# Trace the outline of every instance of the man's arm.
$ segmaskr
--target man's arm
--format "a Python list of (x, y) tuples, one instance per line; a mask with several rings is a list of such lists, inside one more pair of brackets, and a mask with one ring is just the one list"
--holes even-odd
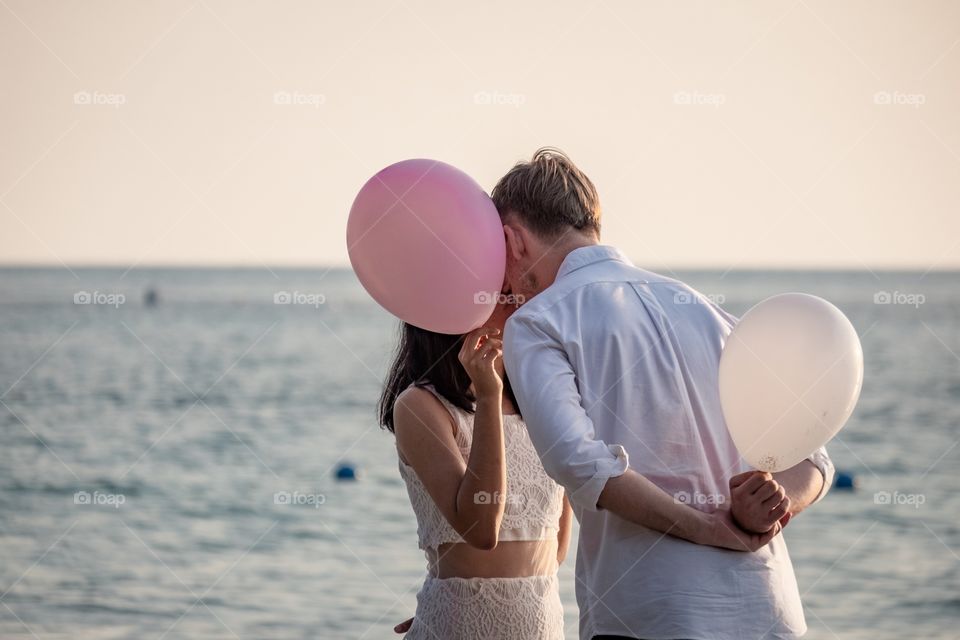
[(513, 317), (507, 323), (504, 335), (504, 363), (532, 441), (548, 474), (565, 488), (572, 503), (585, 510), (606, 509), (634, 523), (697, 543), (746, 550), (758, 549), (777, 533), (750, 534), (737, 528), (726, 511), (708, 514), (678, 502), (648, 479), (629, 469), (627, 453), (621, 445), (606, 443), (596, 438), (594, 424), (583, 408), (575, 374), (565, 353), (554, 338), (528, 318)]
[(644, 476), (629, 469), (623, 474), (608, 480), (600, 496), (598, 505), (631, 522), (699, 544), (741, 551), (754, 551), (764, 546), (781, 531), (779, 523), (763, 532), (748, 532), (736, 524), (730, 511), (722, 509), (709, 514), (677, 502)]
[(835, 473), (835, 468), (825, 448), (821, 447), (805, 460), (791, 468), (781, 472), (774, 473), (773, 478), (783, 488), (790, 503), (787, 520), (796, 515), (823, 498), (832, 486)]
[(595, 511), (599, 496), (608, 479), (623, 474), (628, 466), (628, 455), (624, 448), (618, 444), (609, 445), (595, 437), (594, 425), (583, 409), (573, 370), (565, 354), (556, 342), (530, 321), (514, 317), (508, 321), (504, 333), (504, 365), (532, 441), (548, 474), (566, 489), (569, 501), (578, 508)]
[(825, 484), (825, 476), (811, 460), (807, 459), (797, 465), (784, 471), (773, 474), (773, 478), (784, 490), (790, 501), (790, 507), (788, 512), (791, 516), (795, 516), (819, 499), (824, 494), (828, 488)]

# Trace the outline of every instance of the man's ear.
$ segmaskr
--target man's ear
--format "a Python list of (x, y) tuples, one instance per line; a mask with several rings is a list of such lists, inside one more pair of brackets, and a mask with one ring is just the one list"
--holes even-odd
[(526, 247), (521, 233), (509, 225), (503, 225), (507, 250), (514, 260), (519, 260), (525, 252)]

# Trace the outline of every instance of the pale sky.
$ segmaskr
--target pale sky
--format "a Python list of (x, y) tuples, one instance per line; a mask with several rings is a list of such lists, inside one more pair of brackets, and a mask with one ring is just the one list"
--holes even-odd
[(414, 0), (355, 2), (173, 0), (80, 2), (5, 0), (0, 1), (0, 149), (0, 263), (155, 265), (159, 264), (348, 265), (344, 230), (352, 197), (374, 171), (404, 158), (425, 157), (448, 161), (474, 176), (487, 191), (514, 162), (546, 144), (563, 148), (594, 179), (604, 207), (604, 239), (648, 267), (960, 268), (960, 2), (859, 2), (798, 0), (740, 3), (615, 1), (460, 3)]

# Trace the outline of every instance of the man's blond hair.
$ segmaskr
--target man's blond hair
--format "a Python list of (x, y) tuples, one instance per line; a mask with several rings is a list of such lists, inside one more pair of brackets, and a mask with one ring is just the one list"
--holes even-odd
[(571, 228), (582, 231), (594, 231), (599, 237), (601, 212), (598, 194), (592, 182), (563, 152), (555, 148), (545, 147), (536, 151), (530, 161), (519, 162), (497, 183), (492, 192), (492, 198), (502, 218), (515, 215), (523, 225), (539, 235), (548, 238), (554, 238)]

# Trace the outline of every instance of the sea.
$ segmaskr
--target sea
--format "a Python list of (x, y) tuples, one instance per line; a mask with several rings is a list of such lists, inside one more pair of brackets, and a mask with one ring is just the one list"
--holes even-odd
[[(349, 268), (82, 268), (58, 266), (0, 268), (0, 638), (393, 638), (392, 626), (413, 614), (426, 563), (416, 544), (416, 524), (398, 471), (393, 436), (376, 425), (375, 405), (397, 335), (397, 321), (370, 300)], [(857, 271), (669, 271), (737, 315), (777, 292), (800, 291), (822, 296), (845, 311), (862, 338), (866, 374), (858, 408), (828, 449), (848, 488), (838, 487), (787, 526), (786, 535), (804, 604), (809, 639), (958, 638), (960, 630), (960, 273)], [(573, 550), (560, 571), (568, 639), (577, 637)]]

